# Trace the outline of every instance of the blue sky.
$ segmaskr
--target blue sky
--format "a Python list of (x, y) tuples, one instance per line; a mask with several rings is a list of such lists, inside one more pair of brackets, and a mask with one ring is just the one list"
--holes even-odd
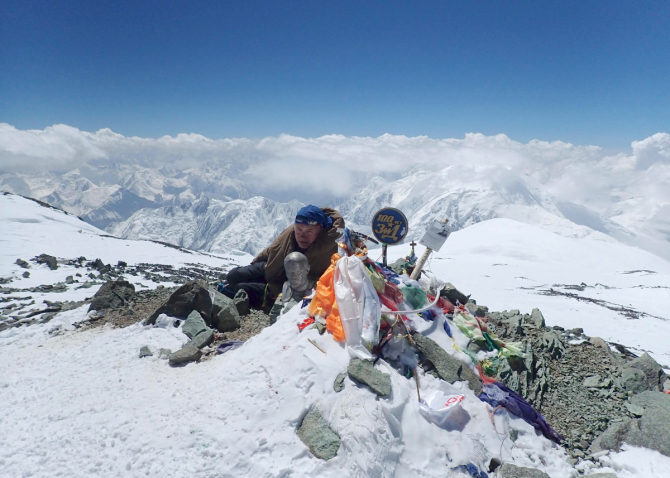
[(307, 137), (329, 134), (376, 136), (386, 133), (461, 138), (465, 133), (506, 134), (517, 141), (556, 140), (626, 149), (631, 141), (670, 130), (670, 3), (666, 1), (480, 1), (438, 2), (380, 1), (376, 2), (262, 1), (227, 2), (135, 1), (92, 2), (88, 1), (33, 2), (4, 0), (0, 6), (0, 120), (23, 130), (63, 123), (91, 132), (106, 127), (122, 134), (151, 137), (195, 132), (214, 138), (241, 136), (255, 138), (284, 133)]

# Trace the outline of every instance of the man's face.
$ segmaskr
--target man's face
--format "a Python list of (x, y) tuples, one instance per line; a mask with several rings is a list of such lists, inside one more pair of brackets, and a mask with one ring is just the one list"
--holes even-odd
[(321, 226), (319, 225), (295, 224), (294, 229), (295, 237), (299, 247), (303, 250), (308, 249), (311, 245), (317, 238), (321, 230)]

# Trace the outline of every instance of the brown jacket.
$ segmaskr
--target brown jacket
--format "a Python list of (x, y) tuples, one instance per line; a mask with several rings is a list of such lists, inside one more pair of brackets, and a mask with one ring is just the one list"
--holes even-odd
[[(265, 277), (273, 296), (277, 297), (281, 293), (283, 284), (287, 280), (284, 268), (284, 258), (292, 252), (300, 251), (294, 236), (294, 225), (292, 224), (283, 231), (273, 242), (270, 246), (265, 249), (253, 259), (252, 263), (266, 261)], [(338, 249), (336, 241), (340, 234), (336, 232), (338, 228), (344, 228), (344, 220), (339, 212), (330, 208), (321, 208), (333, 221), (333, 226), (329, 229), (322, 229), (315, 242), (304, 252), (310, 265), (309, 279), (316, 282), (330, 265), (332, 254), (336, 253)]]

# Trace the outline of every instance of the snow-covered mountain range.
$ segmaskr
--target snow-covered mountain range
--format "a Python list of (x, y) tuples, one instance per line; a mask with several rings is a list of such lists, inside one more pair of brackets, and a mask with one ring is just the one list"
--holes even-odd
[(347, 137), (338, 134), (306, 139), (282, 134), (278, 138), (214, 140), (194, 134), (154, 139), (125, 137), (106, 129), (90, 134), (61, 124), (42, 130), (21, 131), (0, 122), (0, 189), (43, 200), (81, 217), (91, 224), (124, 237), (147, 237), (211, 251), (239, 249), (255, 254), (289, 221), (299, 202), (338, 207), (350, 226), (368, 233), (373, 212), (384, 205), (400, 208), (410, 220), (408, 240), (419, 238), (431, 220), (448, 218), (455, 230), (492, 218), (511, 218), (569, 236), (602, 234), (670, 259), (670, 135), (662, 132), (632, 144), (630, 152), (611, 153), (597, 147), (534, 140), (522, 145), (503, 135), (468, 134), (462, 139), (438, 139), (385, 135), (375, 138)]

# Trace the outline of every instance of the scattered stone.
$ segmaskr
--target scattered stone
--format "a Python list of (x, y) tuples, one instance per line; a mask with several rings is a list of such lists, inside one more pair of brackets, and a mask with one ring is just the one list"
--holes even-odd
[(334, 392), (338, 392), (342, 391), (345, 387), (344, 381), (347, 375), (345, 372), (340, 372), (342, 373), (339, 373), (334, 382), (333, 386)]
[(53, 256), (51, 256), (46, 254), (42, 254), (33, 259), (39, 264), (46, 264), (51, 270), (55, 270), (58, 268), (57, 259)]
[(313, 408), (305, 417), (297, 432), (298, 437), (309, 449), (312, 454), (318, 458), (328, 460), (336, 456), (341, 442), (339, 436), (331, 429), (318, 411)]
[(194, 310), (189, 314), (182, 327), (182, 332), (186, 335), (191, 339), (192, 339), (202, 332), (209, 330), (205, 322), (202, 318), (200, 313)]
[(647, 390), (656, 391), (662, 390), (661, 385), (663, 380), (665, 380), (665, 375), (661, 366), (647, 353), (645, 353), (640, 357), (628, 363), (629, 367), (640, 370), (645, 374), (647, 381)]
[(169, 364), (173, 366), (194, 361), (198, 361), (202, 357), (202, 352), (195, 346), (191, 344), (187, 344), (180, 350), (169, 355)]
[(244, 317), (250, 313), (250, 303), (248, 295), (246, 291), (242, 289), (238, 290), (233, 299), (239, 315)]
[(65, 278), (65, 282), (66, 284), (70, 284), (74, 283), (74, 279), (73, 276), (70, 275)]
[(89, 307), (89, 311), (95, 310), (114, 309), (124, 306), (127, 302), (135, 293), (135, 289), (132, 284), (124, 280), (118, 280), (116, 281), (109, 281), (102, 285), (98, 291), (94, 296)]
[(347, 372), (350, 378), (357, 380), (359, 382), (369, 386), (377, 395), (386, 396), (391, 393), (391, 380), (390, 375), (382, 372), (376, 369), (371, 361), (353, 358), (348, 365)]
[(413, 336), (416, 346), (426, 359), (432, 363), (440, 377), (444, 380), (450, 383), (457, 381), (467, 381), (471, 389), (477, 394), (481, 393), (482, 387), (481, 379), (465, 364), (458, 359), (451, 356), (435, 342), (431, 339), (417, 332)]
[(30, 277), (30, 273), (27, 271), (23, 271), (25, 272), (21, 275), (25, 278), (29, 278)]
[(159, 358), (162, 359), (168, 359), (170, 354), (173, 352), (169, 349), (165, 348), (161, 348), (159, 352)]
[(127, 263), (123, 261), (118, 261), (117, 263), (117, 267), (123, 268), (127, 267)]
[(198, 311), (204, 318), (209, 318), (212, 310), (212, 299), (205, 283), (200, 281), (190, 281), (183, 285), (173, 293), (165, 303), (157, 309), (154, 312), (145, 322), (149, 325), (154, 325), (157, 318), (161, 313), (174, 317), (186, 317), (194, 310)]
[(240, 326), (240, 315), (234, 300), (216, 291), (214, 294), (214, 298), (212, 308), (212, 312), (210, 324), (221, 332), (227, 332), (237, 330)]
[(153, 355), (148, 346), (142, 346), (139, 353), (139, 357), (142, 358), (148, 356), (153, 356)]
[(550, 476), (540, 470), (532, 468), (522, 467), (516, 466), (508, 463), (504, 463), (500, 469), (500, 474), (501, 478), (550, 478)]
[(26, 269), (30, 268), (30, 266), (28, 262), (23, 260), (19, 258), (19, 259), (16, 260), (15, 264), (19, 265), (21, 267)]

